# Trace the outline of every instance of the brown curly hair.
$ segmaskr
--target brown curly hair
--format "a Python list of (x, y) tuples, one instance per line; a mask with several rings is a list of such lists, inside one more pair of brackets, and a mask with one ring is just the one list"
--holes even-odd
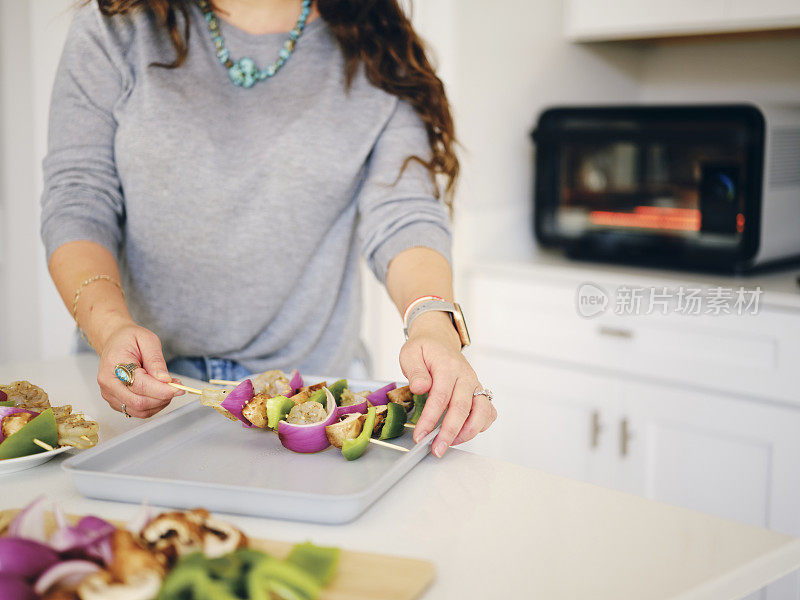
[[(438, 78), (426, 54), (425, 46), (396, 0), (316, 0), (319, 13), (333, 33), (344, 56), (346, 81), (349, 86), (359, 66), (363, 65), (367, 78), (373, 85), (410, 103), (425, 124), (432, 157), (427, 161), (417, 156), (409, 156), (403, 165), (403, 170), (412, 159), (425, 166), (435, 183), (441, 175), (444, 180), (444, 201), (451, 209), (454, 187), (459, 171), (459, 162), (455, 152), (454, 124), (442, 81)], [(174, 62), (154, 65), (169, 68), (179, 68), (187, 57), (191, 0), (97, 0), (101, 14), (108, 16), (129, 13), (138, 10), (149, 10), (165, 29), (176, 52)], [(179, 13), (183, 18), (183, 28), (179, 26)]]

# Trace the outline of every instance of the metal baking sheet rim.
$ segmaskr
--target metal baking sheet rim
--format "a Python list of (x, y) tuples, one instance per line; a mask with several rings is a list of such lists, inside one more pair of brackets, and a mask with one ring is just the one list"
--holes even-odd
[[(76, 489), (88, 497), (126, 502), (147, 502), (171, 507), (190, 508), (201, 502), (206, 508), (219, 512), (333, 524), (349, 522), (358, 517), (429, 453), (432, 441), (438, 432), (438, 427), (399, 460), (399, 466), (388, 470), (363, 491), (347, 494), (318, 494), (305, 492), (266, 490), (241, 485), (200, 483), (190, 480), (168, 480), (140, 475), (115, 474), (79, 468), (82, 463), (125, 443), (144, 432), (179, 419), (186, 413), (199, 409), (199, 404), (193, 403), (182, 407), (159, 419), (130, 431), (96, 447), (69, 458), (62, 465), (62, 469), (72, 474)], [(303, 510), (297, 503), (313, 505), (314, 510)], [(281, 509), (278, 505), (288, 501), (290, 510)], [(324, 501), (326, 510), (318, 510), (319, 501)], [(192, 499), (192, 503), (180, 500), (188, 494)], [(145, 484), (148, 493), (139, 492)], [(114, 482), (130, 485), (109, 485)], [(197, 493), (203, 493), (199, 501)], [(301, 519), (296, 513), (304, 514)]]

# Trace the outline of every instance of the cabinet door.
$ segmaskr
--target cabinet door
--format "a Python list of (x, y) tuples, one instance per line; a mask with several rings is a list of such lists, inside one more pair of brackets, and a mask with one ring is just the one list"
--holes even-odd
[(608, 459), (613, 452), (610, 425), (617, 417), (620, 404), (618, 384), (610, 380), (584, 375), (572, 370), (546, 366), (528, 359), (503, 357), (497, 354), (477, 351), (470, 358), (483, 383), (493, 390), (499, 418), (490, 429), (461, 447), (474, 452), (576, 479), (610, 487), (615, 486), (616, 461)]
[[(800, 532), (800, 470), (796, 467), (800, 452), (800, 410), (708, 393), (670, 388), (662, 385), (630, 383), (625, 386), (624, 407), (632, 437), (622, 464), (626, 474), (627, 490), (649, 498), (797, 536)], [(798, 594), (797, 573), (772, 584), (753, 598), (796, 598)]]

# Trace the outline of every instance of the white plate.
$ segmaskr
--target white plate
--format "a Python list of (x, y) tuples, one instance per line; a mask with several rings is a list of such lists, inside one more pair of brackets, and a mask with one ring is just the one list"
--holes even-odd
[(57, 455), (62, 453), (70, 448), (70, 446), (62, 446), (52, 450), (26, 456), (10, 459), (0, 460), (0, 475), (7, 474), (32, 468), (42, 464), (50, 460)]

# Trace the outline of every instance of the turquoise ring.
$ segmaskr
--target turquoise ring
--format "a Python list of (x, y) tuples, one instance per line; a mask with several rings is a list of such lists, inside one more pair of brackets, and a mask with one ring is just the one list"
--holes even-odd
[(115, 375), (126, 387), (130, 387), (134, 381), (134, 372), (136, 368), (139, 368), (139, 365), (135, 363), (131, 363), (127, 364), (119, 364), (115, 365)]

